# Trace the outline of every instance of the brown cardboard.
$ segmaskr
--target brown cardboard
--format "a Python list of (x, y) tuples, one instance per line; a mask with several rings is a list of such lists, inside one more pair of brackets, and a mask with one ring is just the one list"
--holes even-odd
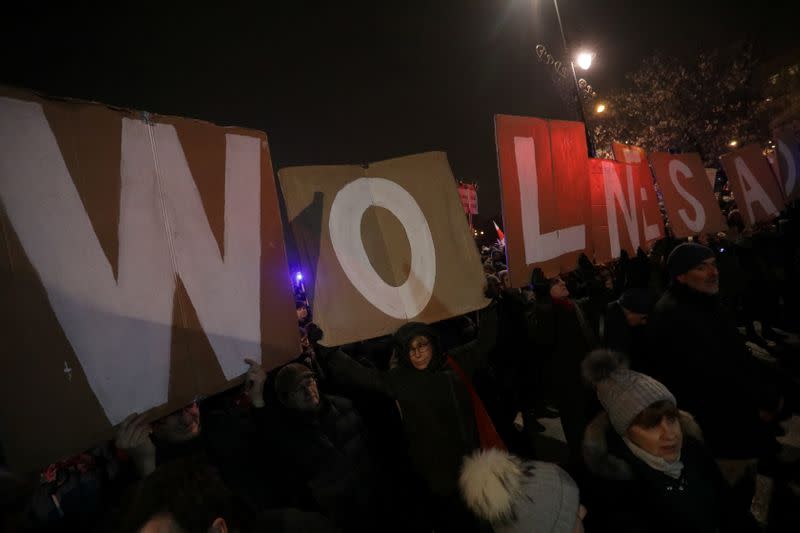
[(641, 215), (643, 222), (643, 248), (649, 249), (655, 241), (664, 236), (663, 218), (661, 214), (646, 151), (640, 147), (612, 141), (612, 150), (616, 161), (638, 166), (639, 182), (639, 193), (637, 201), (641, 201)]
[[(240, 373), (234, 360), (254, 355), (243, 348), (260, 345), (262, 364), (269, 369), (296, 355), (299, 347), (290, 278), (287, 267), (275, 184), (266, 138), (262, 132), (238, 128), (223, 128), (201, 121), (118, 110), (97, 104), (49, 99), (21, 90), (0, 87), (0, 136), (6, 149), (0, 148), (0, 228), (3, 234), (0, 261), (0, 333), (7, 348), (0, 360), (0, 440), (12, 469), (25, 472), (85, 449), (113, 435), (113, 426), (127, 400), (103, 403), (77, 352), (87, 361), (85, 344), (111, 342), (119, 329), (129, 334), (104, 352), (100, 366), (129, 364), (130, 338), (164, 335), (169, 341), (163, 351), (137, 354), (136, 370), (123, 385), (137, 390), (138, 383), (149, 381), (147, 370), (153, 362), (166, 370), (167, 400), (141, 406), (153, 419), (188, 404), (196, 396), (213, 394), (239, 384), (247, 367), (242, 360)], [(159, 275), (172, 288), (167, 295), (171, 304), (156, 317), (134, 313), (113, 314), (124, 302), (97, 302), (102, 284), (88, 275), (83, 284), (68, 281), (70, 273), (84, 267), (83, 257), (77, 253), (60, 255), (58, 245), (43, 251), (36, 235), (67, 235), (85, 219), (90, 224), (93, 249), (100, 249), (106, 265), (92, 263), (96, 257), (90, 249), (85, 255), (86, 268), (109, 269), (111, 280), (122, 290), (134, 272), (156, 262), (170, 267)], [(201, 243), (212, 243), (219, 264), (230, 269), (227, 282), (186, 255)], [(131, 254), (121, 236), (161, 225), (160, 237), (142, 254)], [(170, 193), (176, 182), (169, 165), (187, 167), (200, 202)], [(68, 211), (74, 204), (58, 189), (39, 185), (51, 183), (51, 158), (60, 159), (69, 179), (58, 182), (75, 192), (80, 210)], [(132, 202), (124, 178), (140, 171), (153, 189), (139, 205)], [(151, 143), (136, 152), (138, 159), (125, 152), (122, 138), (131, 127), (152, 134)], [(236, 180), (238, 191), (260, 191), (248, 205), (231, 204), (226, 212), (226, 180)], [(234, 297), (251, 285), (260, 284), (250, 301), (260, 318), (240, 308)], [(241, 226), (252, 226), (261, 246), (230, 232), (235, 218)], [(64, 220), (64, 225), (37, 223), (39, 197), (44, 205), (56, 207), (42, 214), (49, 220)], [(177, 211), (200, 204), (202, 217), (187, 219)], [(143, 285), (140, 298), (145, 304), (162, 295), (148, 293), (159, 285)], [(241, 338), (235, 322), (249, 323), (254, 342)], [(25, 140), (55, 138), (55, 151)], [(21, 179), (23, 165), (41, 165), (43, 170)], [(180, 152), (171, 151), (162, 141), (174, 133)], [(95, 333), (83, 319), (83, 311), (98, 318)], [(215, 332), (202, 327), (199, 309), (203, 309)], [(239, 256), (247, 272), (234, 269), (233, 262)], [(129, 207), (127, 218), (123, 216), (126, 204), (146, 208), (141, 212)], [(227, 359), (220, 359), (219, 346), (227, 346)], [(184, 226), (196, 220), (204, 221), (201, 228)], [(39, 117), (27, 122), (13, 122), (21, 117)], [(44, 137), (26, 137), (33, 129)], [(238, 166), (226, 174), (226, 162)], [(65, 316), (64, 308), (81, 312)], [(156, 177), (141, 170), (153, 167)], [(63, 321), (79, 321), (80, 329)], [(187, 287), (187, 279), (195, 279), (193, 288)], [(25, 112), (5, 113), (12, 107)], [(157, 248), (162, 240), (170, 247)]]
[(591, 254), (591, 222), (588, 157), (583, 122), (554, 121), (522, 116), (496, 115), (495, 126), (509, 272), (512, 287), (527, 286), (533, 269), (539, 267), (549, 277), (574, 270), (581, 253)]
[(703, 233), (713, 234), (726, 230), (726, 225), (711, 187), (709, 185), (704, 166), (698, 153), (676, 154), (657, 152), (651, 152), (649, 156), (653, 171), (663, 195), (663, 200), (673, 235), (679, 239)]
[[(323, 344), (337, 345), (391, 333), (408, 321), (434, 322), (481, 308), (488, 303), (482, 294), (484, 279), (476, 246), (467, 225), (451, 171), (445, 153), (430, 152), (359, 166), (354, 165), (293, 167), (281, 169), (278, 175), (285, 199), (290, 226), (299, 250), (307, 287), (313, 285), (315, 322), (324, 330)], [(356, 256), (345, 250), (352, 242), (354, 246), (362, 245), (368, 261), (357, 262), (362, 274), (353, 277), (356, 283), (367, 283), (367, 279), (374, 279), (378, 287), (424, 286), (425, 275), (413, 269), (413, 255), (435, 262), (435, 277), (429, 293), (422, 289), (413, 294), (430, 294), (428, 301), (422, 295), (414, 305), (386, 308), (399, 303), (398, 299), (381, 299), (374, 290), (359, 291), (340, 262)], [(336, 211), (353, 188), (362, 185), (373, 188), (361, 206), (375, 204), (359, 213), (355, 210)], [(410, 235), (399, 219), (399, 205), (407, 200), (418, 207), (421, 216), (410, 216), (406, 222), (423, 229)], [(352, 221), (353, 227), (341, 244), (335, 249), (331, 228), (332, 211), (334, 221)], [(428, 255), (423, 235), (426, 222), (435, 251)], [(382, 190), (389, 191), (384, 199)]]
[(780, 212), (784, 205), (784, 197), (778, 181), (769, 166), (768, 162), (759, 145), (753, 143), (721, 156), (721, 163), (727, 175), (738, 208), (747, 226), (751, 227), (760, 222), (767, 222), (773, 220)]

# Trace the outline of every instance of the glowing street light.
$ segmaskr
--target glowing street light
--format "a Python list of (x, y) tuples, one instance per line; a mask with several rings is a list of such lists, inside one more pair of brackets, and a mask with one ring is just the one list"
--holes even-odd
[(606, 111), (606, 105), (601, 103), (596, 106), (596, 113), (600, 114)]
[(586, 51), (581, 51), (576, 57), (576, 62), (579, 67), (584, 70), (588, 70), (591, 66), (593, 60), (594, 54), (590, 52)]
[(729, 146), (732, 147), (736, 147), (738, 145), (738, 141), (736, 140), (732, 140), (729, 142)]

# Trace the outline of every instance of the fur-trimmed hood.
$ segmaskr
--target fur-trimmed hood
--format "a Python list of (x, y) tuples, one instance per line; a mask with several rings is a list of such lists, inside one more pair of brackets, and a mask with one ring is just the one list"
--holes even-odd
[[(582, 446), (583, 456), (587, 466), (592, 473), (602, 478), (616, 480), (628, 480), (634, 478), (633, 469), (629, 462), (609, 451), (608, 438), (610, 433), (616, 434), (612, 426), (607, 412), (603, 411), (596, 416), (586, 429)], [(684, 437), (688, 436), (702, 442), (703, 438), (702, 431), (692, 415), (684, 411), (679, 411), (679, 421)]]

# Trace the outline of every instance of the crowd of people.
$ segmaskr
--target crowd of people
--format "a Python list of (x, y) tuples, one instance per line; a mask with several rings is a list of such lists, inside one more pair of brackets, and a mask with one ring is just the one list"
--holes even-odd
[[(3, 531), (260, 532), (285, 531), (509, 532), (780, 531), (800, 527), (791, 523), (800, 470), (780, 449), (781, 423), (800, 410), (800, 349), (789, 332), (800, 323), (800, 219), (797, 205), (773, 223), (746, 230), (734, 209), (727, 212), (729, 232), (685, 241), (667, 237), (633, 256), (625, 254), (612, 264), (598, 266), (582, 255), (574, 271), (554, 278), (535, 268), (527, 288), (510, 288), (502, 246), (482, 248), (488, 306), (477, 312), (435, 324), (407, 323), (390, 336), (337, 347), (327, 346), (307, 300), (299, 298), (296, 306), (303, 351), (296, 359), (267, 373), (255, 360), (243, 359), (244, 388), (203, 399), (153, 423), (135, 412), (121, 424), (115, 440), (44, 469), (35, 487), (0, 469)], [(548, 457), (539, 445), (547, 419), (559, 419), (567, 449), (561, 458)]]

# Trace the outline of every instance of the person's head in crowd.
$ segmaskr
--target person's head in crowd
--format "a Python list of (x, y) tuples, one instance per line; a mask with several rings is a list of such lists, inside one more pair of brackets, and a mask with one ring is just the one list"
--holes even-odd
[[(598, 278), (604, 288), (608, 290), (613, 290), (614, 286), (613, 275), (610, 269), (604, 266), (598, 269)], [(622, 251), (625, 252), (625, 250)]]
[(734, 236), (738, 235), (744, 232), (745, 226), (743, 218), (740, 211), (737, 209), (732, 209), (727, 216), (727, 224), (729, 228), (729, 232)]
[(594, 350), (582, 363), (583, 376), (596, 388), (598, 399), (608, 414), (612, 426), (636, 455), (641, 456), (640, 451), (644, 451), (647, 457), (654, 457), (672, 464), (680, 459), (683, 437), (676, 400), (673, 394), (660, 382), (646, 375), (627, 369), (627, 362), (622, 354), (608, 350)]
[(305, 365), (298, 363), (290, 363), (279, 370), (275, 379), (275, 387), (277, 396), (282, 405), (287, 408), (303, 412), (312, 412), (318, 410), (320, 403), (320, 394), (315, 374)]
[(496, 274), (495, 273), (495, 269), (494, 265), (491, 260), (492, 259), (487, 259), (483, 264), (483, 269), (485, 274), (492, 275)]
[(531, 273), (530, 288), (533, 293), (536, 300), (539, 301), (544, 301), (549, 299), (550, 283), (541, 268), (536, 267)]
[(310, 311), (308, 306), (306, 302), (302, 300), (296, 300), (296, 311), (298, 323), (302, 325), (306, 324), (310, 319)]
[(563, 470), (555, 464), (533, 461), (525, 461), (502, 450), (493, 448), (488, 450), (479, 450), (464, 459), (459, 481), (462, 495), (468, 506), (478, 517), (489, 522), (496, 533), (536, 532), (569, 533), (584, 531), (582, 521), (587, 511), (580, 503), (579, 490), (574, 480)]
[(423, 371), (427, 370), (438, 371), (444, 363), (438, 334), (428, 325), (418, 322), (411, 322), (400, 327), (393, 336), (398, 363), (404, 367)]
[(668, 257), (667, 265), (671, 282), (685, 286), (694, 291), (715, 296), (719, 291), (719, 273), (717, 269), (715, 254), (709, 247), (695, 243), (683, 243), (675, 248)]
[(632, 327), (636, 327), (646, 325), (648, 317), (654, 303), (654, 297), (652, 293), (649, 289), (639, 288), (630, 288), (623, 292), (618, 301), (619, 304), (623, 311), (627, 324)]
[(163, 442), (174, 443), (186, 442), (198, 436), (201, 432), (200, 409), (196, 401), (193, 403), (166, 416), (156, 421), (152, 424), (153, 430), (153, 436), (158, 440)]
[(510, 289), (511, 287), (508, 270), (506, 269), (496, 273), (499, 280), (501, 289)]
[(302, 353), (301, 355), (309, 355), (313, 353), (313, 347), (308, 334), (307, 328), (301, 326), (299, 329), (300, 341)]
[(496, 247), (492, 250), (491, 258), (492, 256), (492, 262), (495, 263), (505, 263), (505, 254), (503, 250)]
[(141, 533), (225, 533), (239, 531), (240, 524), (233, 494), (209, 467), (186, 457), (161, 466), (153, 473), (141, 482), (135, 491), (125, 519), (124, 530)]
[(552, 300), (564, 300), (568, 298), (570, 294), (565, 281), (559, 276), (551, 279), (549, 285), (549, 295)]
[(559, 276), (552, 278), (547, 278), (542, 270), (538, 267), (533, 270), (531, 277), (531, 287), (537, 301), (544, 302), (555, 300), (563, 300), (568, 298), (570, 294), (565, 281)]
[(502, 285), (501, 281), (499, 277), (495, 275), (486, 275), (487, 291), (492, 294), (499, 294), (500, 290), (502, 289)]

